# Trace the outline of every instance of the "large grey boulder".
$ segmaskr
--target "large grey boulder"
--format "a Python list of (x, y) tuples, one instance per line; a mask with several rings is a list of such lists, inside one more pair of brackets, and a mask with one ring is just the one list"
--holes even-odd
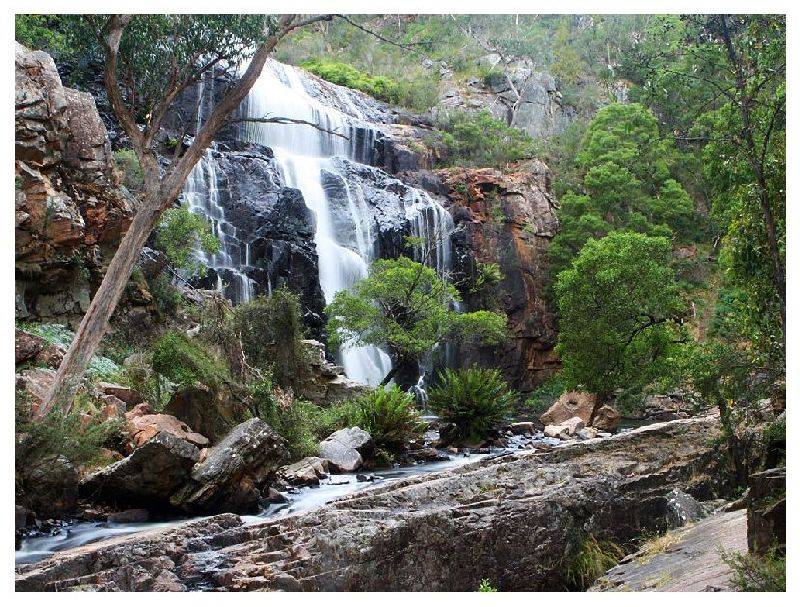
[(137, 449), (129, 456), (84, 478), (80, 485), (80, 495), (88, 499), (105, 502), (118, 507), (137, 506), (145, 507), (152, 510), (169, 509), (171, 495), (187, 482), (192, 468), (200, 457), (200, 452), (196, 446), (169, 432), (161, 431)]
[(328, 476), (329, 468), (329, 464), (328, 460), (318, 457), (306, 457), (299, 461), (283, 467), (278, 471), (279, 476), (283, 478), (288, 483), (295, 486), (318, 486), (320, 480)]
[(351, 472), (360, 469), (364, 462), (364, 456), (369, 456), (374, 448), (372, 437), (365, 431), (356, 426), (336, 431), (318, 445), (320, 456), (328, 460), (333, 469), (342, 472)]
[(248, 513), (257, 511), (261, 497), (260, 489), (270, 474), (276, 471), (285, 455), (284, 441), (263, 421), (258, 418), (253, 418), (236, 426), (223, 440), (209, 450), (206, 459), (194, 466), (184, 486), (171, 497), (171, 503), (175, 508), (191, 513), (204, 514), (231, 511), (239, 513)]

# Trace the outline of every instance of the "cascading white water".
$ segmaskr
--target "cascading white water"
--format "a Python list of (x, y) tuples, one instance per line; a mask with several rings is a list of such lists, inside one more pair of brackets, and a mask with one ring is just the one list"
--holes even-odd
[[(249, 266), (249, 255), (243, 251), (246, 246), (237, 237), (236, 227), (226, 221), (224, 208), (220, 203), (219, 189), (220, 185), (219, 167), (214, 157), (213, 147), (206, 150), (187, 178), (183, 193), (183, 197), (190, 211), (204, 216), (209, 222), (213, 235), (220, 241), (220, 251), (210, 256), (198, 249), (195, 253), (201, 263), (215, 271), (217, 278), (217, 289), (230, 297), (236, 303), (251, 301), (253, 294), (253, 282), (242, 269)], [(208, 86), (201, 80), (198, 87), (199, 100), (197, 114), (197, 128), (201, 127), (204, 115), (208, 113), (213, 105), (213, 77)]]
[[(376, 255), (376, 243), (373, 234), (373, 218), (360, 183), (349, 179), (335, 157), (344, 157), (352, 163), (372, 164), (376, 132), (350, 97), (350, 91), (339, 87), (325, 87), (323, 104), (310, 94), (302, 71), (270, 60), (248, 96), (242, 114), (254, 118), (284, 118), (316, 125), (245, 122), (244, 139), (271, 148), (287, 186), (299, 189), (306, 204), (316, 215), (315, 244), (317, 248), (320, 284), (326, 303), (330, 303), (336, 294), (367, 275), (369, 265)], [(222, 245), (220, 253), (211, 257), (198, 254), (208, 266), (217, 271), (219, 288), (238, 302), (252, 298), (253, 282), (245, 273), (251, 262), (249, 244), (237, 240), (235, 227), (225, 220), (224, 208), (219, 204), (219, 167), (210, 149), (200, 161), (188, 179), (184, 194), (191, 210), (207, 216)], [(425, 192), (409, 188), (411, 195), (401, 201), (413, 235), (421, 239), (422, 244), (416, 248), (415, 257), (433, 267), (444, 277), (450, 270), (450, 234), (453, 224), (448, 212)], [(391, 367), (391, 359), (378, 347), (346, 347), (341, 353), (342, 366), (349, 377), (373, 385), (379, 384)], [(213, 79), (200, 92), (198, 125), (206, 107), (213, 103)], [(333, 210), (329, 190), (333, 180), (342, 192)], [(222, 285), (222, 275), (232, 284)]]
[[(299, 189), (307, 206), (314, 211), (316, 218), (315, 242), (318, 254), (320, 284), (326, 303), (330, 303), (338, 292), (350, 287), (359, 279), (367, 276), (368, 266), (375, 256), (365, 201), (346, 187), (347, 205), (355, 230), (351, 240), (356, 243), (356, 250), (343, 245), (344, 235), (335, 233), (328, 197), (323, 184), (323, 173), (340, 174), (331, 157), (342, 156), (355, 161), (368, 161), (374, 132), (365, 125), (356, 127), (347, 117), (335, 110), (323, 106), (308, 95), (295, 68), (270, 61), (251, 91), (247, 101), (247, 112), (250, 117), (280, 117), (306, 121), (321, 128), (297, 124), (247, 123), (245, 136), (248, 140), (271, 147), (283, 172), (287, 186)], [(343, 366), (348, 377), (373, 385), (379, 383), (391, 368), (391, 361), (386, 353), (375, 347), (348, 347), (341, 354)]]

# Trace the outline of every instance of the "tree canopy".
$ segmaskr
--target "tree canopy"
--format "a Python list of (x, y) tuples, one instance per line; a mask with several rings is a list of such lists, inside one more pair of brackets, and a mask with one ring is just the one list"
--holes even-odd
[(634, 389), (643, 386), (659, 376), (679, 334), (683, 306), (670, 264), (672, 247), (667, 239), (628, 232), (613, 232), (601, 240), (590, 239), (575, 259), (571, 267), (559, 274), (555, 289), (561, 322), (557, 350), (562, 359), (564, 379), (573, 387), (580, 387), (608, 398), (616, 388)]
[(355, 283), (351, 289), (338, 293), (327, 308), (329, 340), (331, 347), (374, 345), (387, 348), (394, 359), (395, 367), (390, 375), (403, 363), (416, 362), (418, 358), (446, 338), (456, 338), (494, 344), (501, 342), (506, 336), (506, 320), (505, 315), (486, 310), (464, 313), (454, 310), (452, 305), (460, 300), (455, 286), (440, 277), (434, 269), (405, 257), (395, 259), (378, 260), (373, 263), (368, 276)]
[(549, 253), (556, 273), (566, 267), (589, 238), (603, 236), (613, 230), (626, 229), (654, 236), (677, 237), (685, 240), (692, 234), (694, 209), (690, 196), (672, 176), (671, 169), (676, 152), (673, 146), (661, 136), (655, 116), (645, 106), (635, 104), (612, 104), (601, 109), (590, 123), (574, 160), (582, 179), (579, 192), (569, 191), (563, 196), (559, 213), (563, 229), (553, 240)]

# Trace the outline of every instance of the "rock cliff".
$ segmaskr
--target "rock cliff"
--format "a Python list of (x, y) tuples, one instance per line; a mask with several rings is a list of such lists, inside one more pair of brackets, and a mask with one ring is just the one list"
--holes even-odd
[(58, 317), (79, 318), (88, 306), (92, 291), (131, 220), (133, 213), (133, 199), (118, 183), (105, 126), (99, 116), (92, 95), (63, 87), (52, 58), (44, 52), (29, 50), (17, 43), (15, 50), (15, 161), (16, 317), (38, 319)]
[[(547, 246), (557, 230), (556, 201), (550, 189), (550, 176), (546, 164), (531, 160), (505, 172), (495, 169), (444, 169), (437, 172), (445, 186), (451, 203), (450, 210), (456, 225), (454, 240), (454, 274), (464, 285), (470, 285), (477, 271), (477, 262), (498, 264), (504, 276), (497, 291), (488, 294), (462, 289), (462, 294), (469, 309), (494, 302), (507, 313), (512, 341), (498, 353), (493, 349), (470, 349), (462, 352), (462, 364), (467, 365), (476, 362), (499, 367), (519, 390), (528, 391), (534, 388), (556, 368), (558, 362), (553, 350), (556, 337), (554, 316), (547, 297), (548, 277)], [(495, 300), (490, 302), (483, 301), (488, 297)]]

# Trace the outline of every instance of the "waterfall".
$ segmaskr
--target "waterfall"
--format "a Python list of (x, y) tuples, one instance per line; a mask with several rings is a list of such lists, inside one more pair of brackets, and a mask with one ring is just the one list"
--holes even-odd
[[(244, 122), (242, 139), (271, 148), (286, 186), (300, 190), (307, 207), (314, 212), (316, 220), (314, 242), (317, 250), (320, 286), (326, 303), (330, 303), (337, 293), (350, 287), (358, 280), (367, 276), (369, 265), (376, 257), (375, 217), (359, 181), (347, 177), (348, 166), (335, 158), (344, 158), (354, 166), (375, 164), (374, 146), (377, 134), (349, 89), (323, 83), (308, 76), (301, 70), (269, 60), (240, 110), (241, 115), (256, 118), (285, 118), (317, 125)], [(218, 274), (218, 288), (238, 303), (252, 298), (253, 282), (246, 274), (251, 265), (249, 244), (237, 240), (235, 227), (226, 221), (224, 210), (219, 203), (218, 187), (226, 178), (210, 149), (189, 177), (184, 194), (191, 210), (207, 216), (222, 245), (220, 253), (208, 259), (201, 254), (200, 258)], [(451, 265), (450, 234), (454, 225), (449, 213), (426, 192), (406, 187), (397, 207), (404, 213), (412, 234), (423, 243), (415, 248), (415, 258), (435, 268), (441, 277), (447, 277)], [(342, 366), (349, 377), (372, 385), (378, 384), (392, 367), (390, 357), (380, 347), (344, 347), (340, 353)], [(213, 101), (213, 78), (201, 90), (200, 115)], [(230, 284), (222, 285), (223, 275)], [(334, 188), (338, 197), (332, 197)]]
[[(246, 270), (249, 265), (249, 246), (242, 243), (237, 237), (237, 228), (226, 220), (224, 207), (220, 203), (220, 184), (224, 177), (214, 157), (214, 148), (212, 144), (195, 166), (187, 178), (182, 195), (190, 211), (204, 216), (209, 223), (213, 235), (218, 239), (220, 246), (219, 253), (209, 255), (198, 249), (195, 254), (199, 261), (215, 272), (217, 279), (217, 290), (221, 291), (235, 303), (247, 302), (253, 298), (253, 281), (246, 275)], [(201, 81), (198, 86), (198, 100), (196, 122), (197, 130), (202, 125), (203, 117), (213, 108), (213, 76), (206, 87), (206, 81)]]
[[(365, 124), (358, 125), (338, 111), (321, 105), (307, 93), (298, 70), (270, 60), (251, 91), (246, 103), (248, 117), (284, 117), (319, 125), (320, 129), (300, 124), (282, 124), (246, 123), (245, 139), (271, 147), (282, 170), (286, 185), (300, 190), (306, 204), (316, 215), (315, 242), (318, 254), (320, 284), (326, 303), (330, 303), (338, 292), (350, 287), (358, 280), (367, 276), (369, 264), (374, 258), (374, 245), (371, 234), (370, 217), (364, 200), (349, 187), (345, 188), (348, 211), (355, 227), (355, 235), (337, 234), (333, 226), (334, 219), (323, 182), (325, 172), (340, 176), (346, 185), (347, 179), (340, 174), (331, 158), (338, 155), (364, 164), (371, 162), (375, 132)], [(348, 377), (373, 385), (378, 384), (392, 367), (387, 354), (378, 347), (362, 347), (345, 347), (341, 353), (341, 362)], [(350, 240), (356, 243), (356, 250), (343, 245)]]

